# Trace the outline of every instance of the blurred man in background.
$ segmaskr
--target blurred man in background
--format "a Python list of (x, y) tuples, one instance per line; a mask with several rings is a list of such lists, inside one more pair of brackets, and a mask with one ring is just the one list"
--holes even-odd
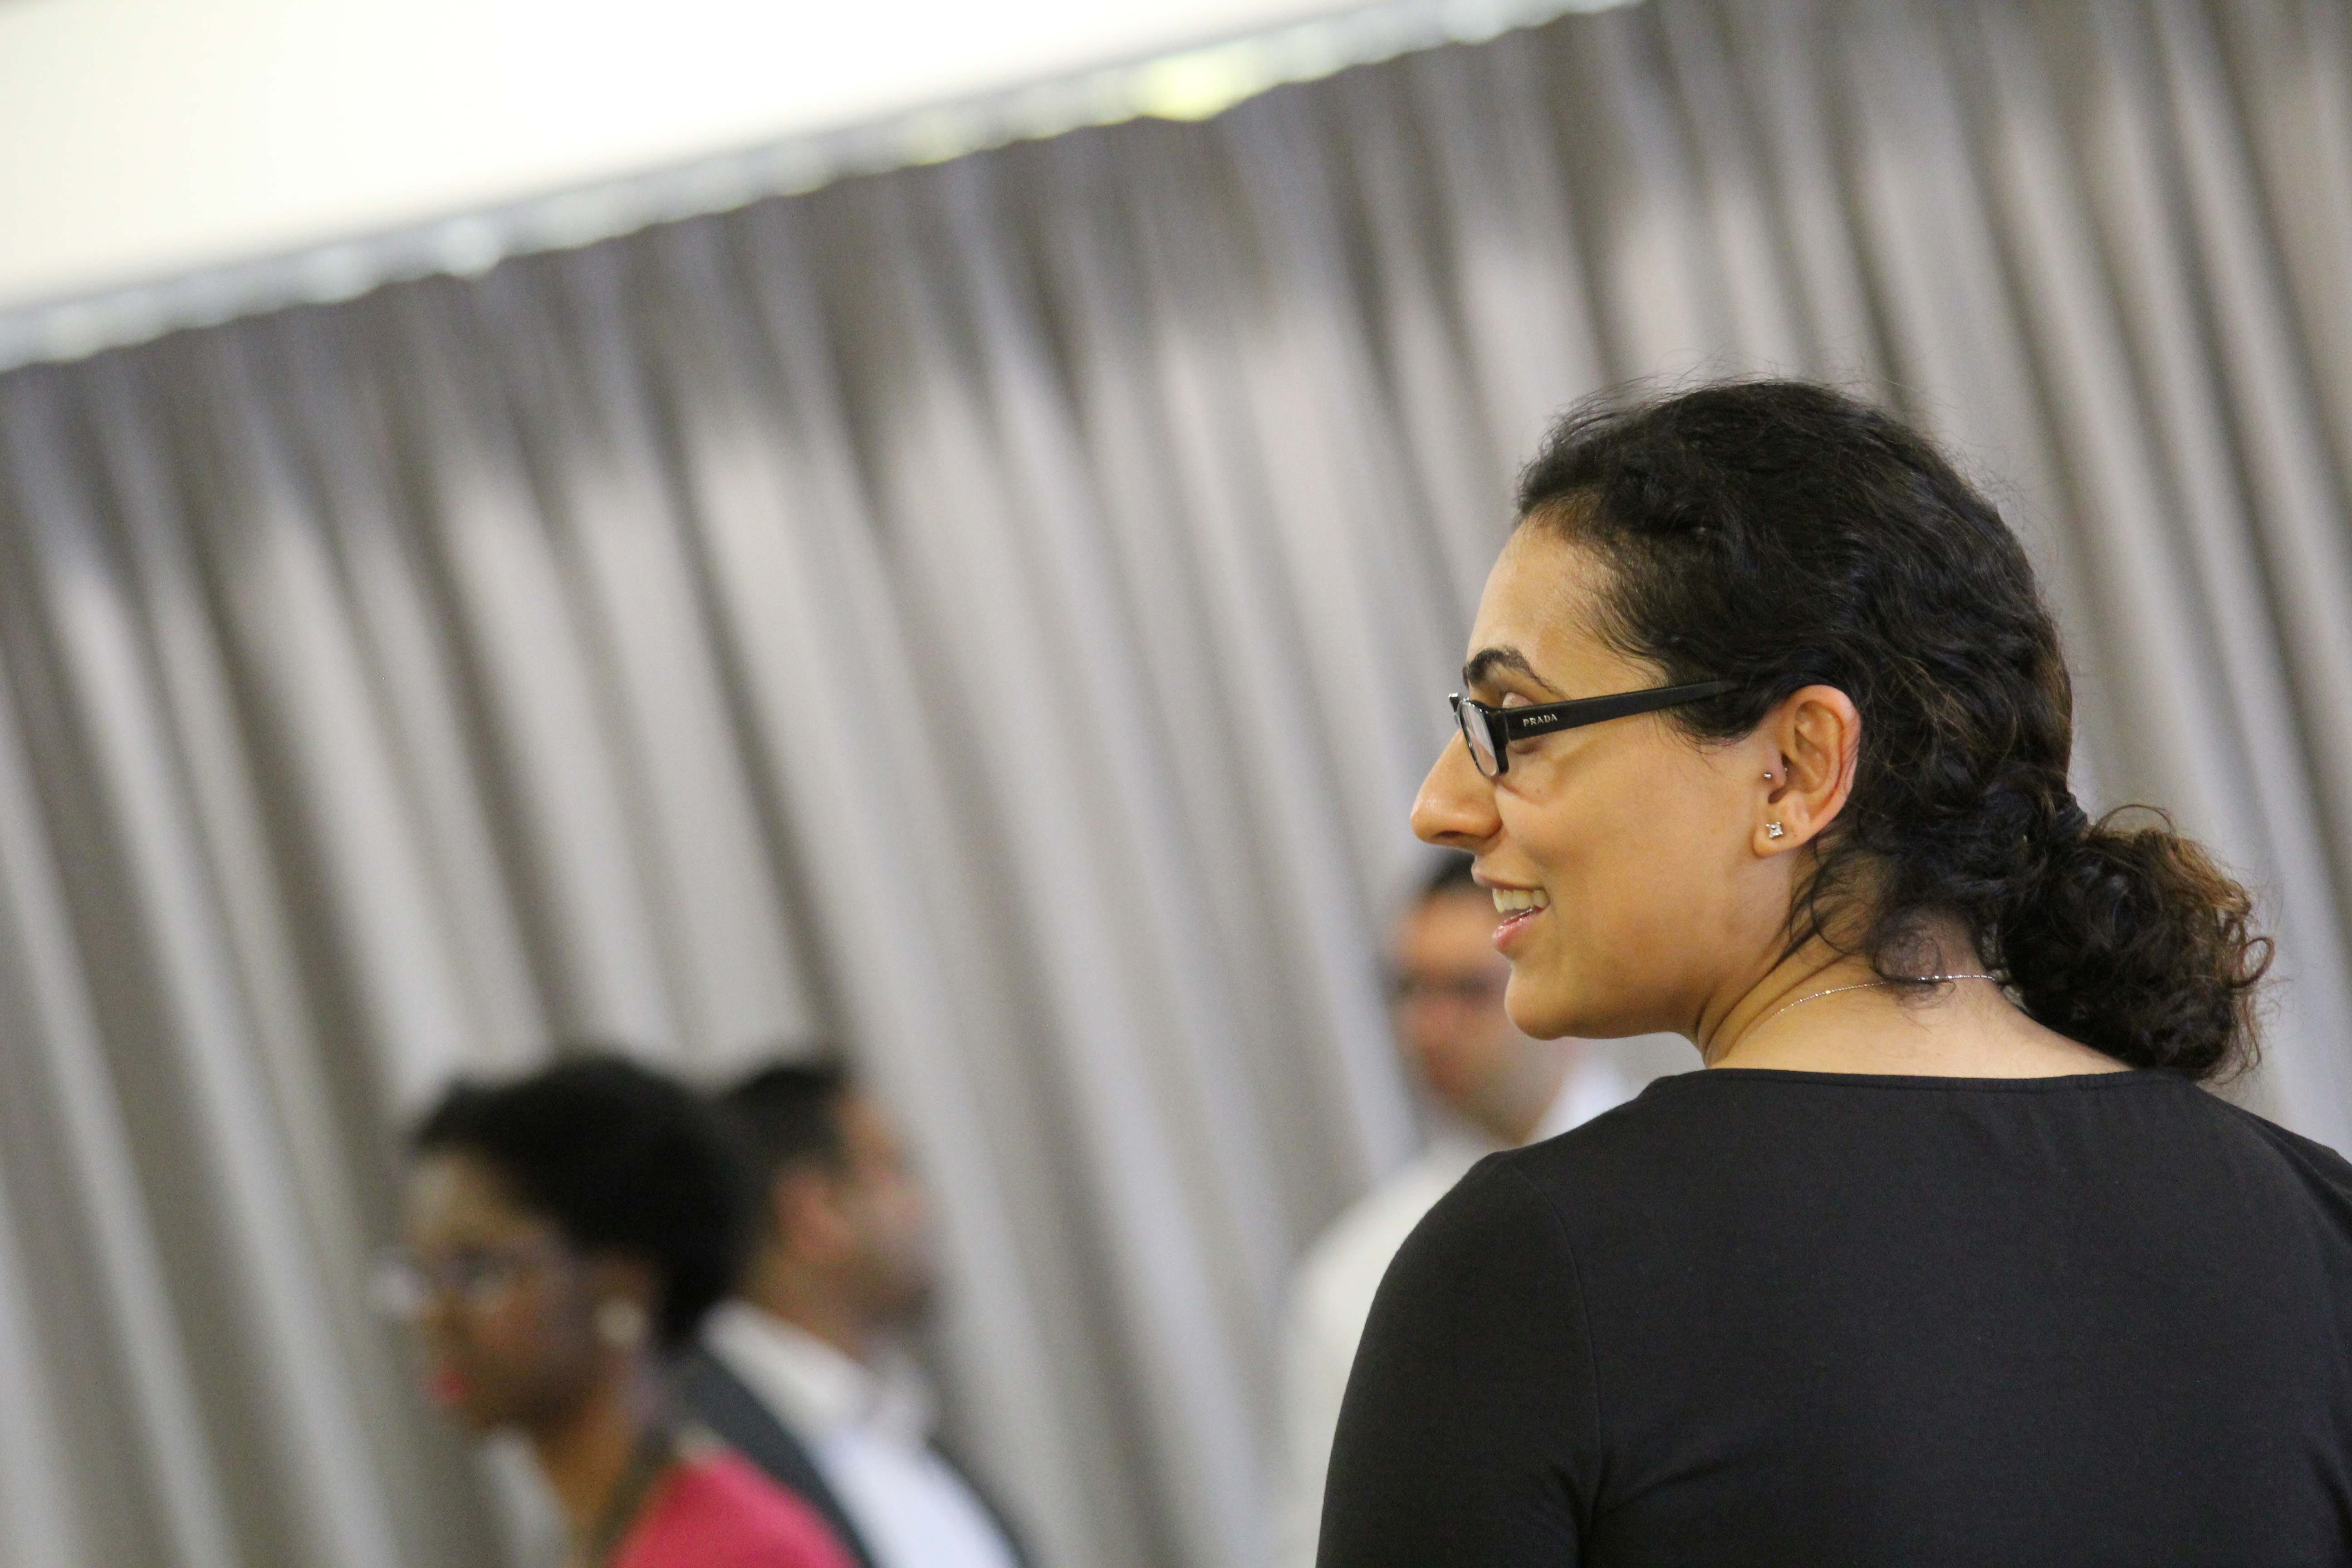
[(883, 1109), (836, 1065), (779, 1065), (757, 1073), (722, 1098), (757, 1163), (759, 1239), (737, 1297), (713, 1312), (681, 1384), (685, 1398), (713, 1431), (825, 1516), (866, 1568), (1019, 1568), (1022, 1559), (1010, 1531), (971, 1481), (933, 1445), (933, 1398), (904, 1341), (928, 1311), (937, 1284), (927, 1203), (902, 1145)]
[(1406, 1062), (1436, 1104), (1433, 1138), (1420, 1155), (1342, 1215), (1309, 1249), (1293, 1279), (1284, 1353), (1285, 1472), (1278, 1482), (1277, 1568), (1313, 1568), (1328, 1455), (1349, 1370), (1379, 1283), (1398, 1249), (1424, 1214), (1486, 1153), (1556, 1135), (1627, 1100), (1633, 1088), (1610, 1061), (1575, 1040), (1533, 1041), (1512, 1026), (1502, 1003), (1511, 967), (1491, 942), (1497, 918), (1492, 895), (1472, 880), (1470, 858), (1450, 855), (1435, 868), (1393, 930), (1391, 946), (1392, 1017)]

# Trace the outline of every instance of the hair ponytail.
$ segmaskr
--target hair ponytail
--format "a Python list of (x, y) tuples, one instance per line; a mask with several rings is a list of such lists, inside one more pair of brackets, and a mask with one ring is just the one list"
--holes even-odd
[(2272, 940), (2252, 931), (2252, 900), (2196, 843), (2175, 833), (2168, 817), (2137, 828), (2117, 827), (2115, 815), (2090, 826), (2069, 797), (2076, 829), (2036, 856), (1995, 916), (1996, 963), (2029, 1014), (2043, 1025), (2135, 1067), (2168, 1068), (2196, 1079), (2232, 1076), (2253, 1065), (2252, 996), (2273, 957)]
[(1717, 384), (1658, 400), (1588, 403), (1562, 420), (1520, 479), (1521, 519), (1594, 549), (1612, 569), (1601, 628), (1621, 651), (1655, 665), (1667, 685), (1725, 679), (1736, 690), (1674, 710), (1674, 721), (1701, 741), (1745, 736), (1786, 696), (1817, 682), (1846, 692), (1863, 717), (1855, 785), (1790, 914), (1790, 951), (1818, 935), (1867, 956), (1884, 980), (1918, 985), (1940, 968), (1929, 940), (1937, 921), (1956, 921), (2036, 1020), (2123, 1062), (2205, 1079), (2242, 1070), (2253, 1060), (2252, 994), (2272, 959), (2270, 941), (2252, 932), (2251, 897), (2168, 823), (2134, 828), (2089, 822), (2066, 785), (2072, 742), (2071, 689), (2056, 635), (2021, 546), (1999, 514), (1925, 438), (1887, 415), (1817, 384), (1770, 381)]

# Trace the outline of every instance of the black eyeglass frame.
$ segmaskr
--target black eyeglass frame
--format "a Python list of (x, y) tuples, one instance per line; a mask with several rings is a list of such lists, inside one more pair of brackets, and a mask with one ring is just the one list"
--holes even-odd
[[(1513, 742), (1615, 719), (1664, 710), (1713, 698), (1738, 689), (1737, 681), (1711, 680), (1552, 703), (1504, 708), (1482, 703), (1455, 692), (1449, 696), (1456, 721), (1474, 763), (1484, 777), (1497, 778), (1509, 770), (1508, 746)], [(1473, 732), (1474, 723), (1482, 731), (1486, 754), (1496, 760), (1491, 773), (1480, 762), (1482, 735)]]

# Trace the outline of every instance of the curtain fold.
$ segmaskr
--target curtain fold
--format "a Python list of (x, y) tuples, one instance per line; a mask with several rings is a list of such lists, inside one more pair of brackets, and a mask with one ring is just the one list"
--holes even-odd
[(2352, 1137), (2352, 10), (2343, 0), (1659, 0), (1285, 88), (1204, 124), (1129, 123), (855, 182), (605, 242), (0, 378), (0, 1564), (487, 1564), (499, 1557), (496, 1495), (412, 1394), (409, 1351), (364, 1305), (369, 1255), (392, 1234), (400, 1128), (453, 1072), (521, 1068), (561, 1042), (616, 1044), (706, 1080), (822, 1037), (839, 1040), (904, 1118), (938, 1196), (954, 1290), (937, 1337), (961, 1445), (1055, 1564), (1223, 1568), (1265, 1561), (1274, 1329), (1290, 1259), (1415, 1133), (1383, 1022), (1378, 934), (1421, 859), (1403, 825), (1481, 583), (1507, 527), (1510, 477), (1558, 409), (1612, 381), (1761, 370), (1832, 376), (1921, 420), (1996, 489), (2044, 572), (2078, 678), (2078, 781), (2087, 805), (2162, 804), (2255, 885), (2281, 952), (2264, 1068), (2230, 1093), (2338, 1147)]

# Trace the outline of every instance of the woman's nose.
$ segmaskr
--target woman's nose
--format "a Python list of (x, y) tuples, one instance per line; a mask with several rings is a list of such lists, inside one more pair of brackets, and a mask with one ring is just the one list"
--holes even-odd
[(1445, 747), (1424, 779), (1412, 810), (1411, 820), (1414, 834), (1425, 842), (1475, 853), (1499, 828), (1492, 782), (1481, 774), (1473, 762), (1466, 742), (1457, 737)]

